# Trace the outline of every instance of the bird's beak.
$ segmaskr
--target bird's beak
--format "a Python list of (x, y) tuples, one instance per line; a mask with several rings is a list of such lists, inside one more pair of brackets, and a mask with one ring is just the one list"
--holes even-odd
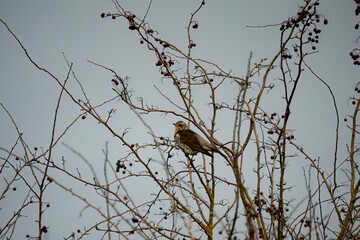
[(174, 126), (176, 126), (176, 123), (173, 123)]

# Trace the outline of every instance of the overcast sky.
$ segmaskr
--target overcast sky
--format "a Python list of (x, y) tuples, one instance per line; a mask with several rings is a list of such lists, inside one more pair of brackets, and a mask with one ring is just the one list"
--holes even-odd
[[(116, 70), (122, 76), (129, 76), (132, 88), (136, 89), (136, 96), (141, 96), (148, 101), (158, 103), (163, 102), (152, 85), (162, 86), (160, 75), (155, 65), (156, 58), (148, 52), (145, 46), (139, 44), (139, 39), (135, 32), (129, 31), (124, 19), (100, 18), (100, 13), (116, 12), (112, 1), (82, 0), (42, 1), (0, 0), (0, 18), (5, 21), (27, 49), (32, 58), (40, 65), (64, 80), (68, 70), (63, 54), (74, 64), (73, 68), (94, 105), (113, 97), (111, 79), (113, 74), (91, 64), (86, 60), (90, 60)], [(280, 23), (296, 13), (302, 1), (274, 0), (238, 1), (233, 0), (221, 1), (209, 0), (196, 18), (199, 23), (199, 29), (192, 35), (197, 44), (194, 55), (216, 63), (227, 71), (231, 70), (233, 75), (244, 76), (247, 70), (247, 63), (250, 51), (253, 51), (253, 63), (263, 58), (270, 58), (278, 51), (280, 31), (278, 26), (265, 28), (252, 28), (246, 27)], [(57, 99), (60, 89), (56, 82), (31, 64), (18, 44), (4, 26), (0, 23), (0, 101), (12, 115), (30, 147), (48, 148), (51, 126)], [(331, 87), (337, 100), (341, 122), (341, 152), (345, 154), (346, 150), (345, 144), (349, 142), (349, 131), (342, 119), (353, 110), (347, 99), (355, 94), (354, 88), (360, 77), (360, 68), (353, 65), (348, 53), (356, 46), (355, 39), (360, 33), (354, 26), (358, 20), (354, 13), (355, 5), (352, 0), (342, 1), (328, 0), (320, 2), (319, 10), (329, 22), (328, 26), (323, 25), (318, 46), (319, 53), (309, 58), (309, 63), (313, 68)], [(311, 75), (307, 73), (299, 88), (293, 108), (297, 110), (291, 118), (290, 126), (297, 129), (295, 133), (298, 141), (315, 157), (326, 158), (332, 156), (335, 132), (335, 115), (328, 89)], [(162, 37), (184, 48), (186, 47), (186, 26), (191, 14), (201, 1), (183, 1), (154, 0), (147, 20), (153, 28), (159, 31)], [(111, 155), (115, 161), (119, 142), (113, 140), (112, 136), (90, 118), (77, 123), (69, 134), (61, 140), (83, 154), (96, 166), (102, 167), (103, 155), (101, 150), (108, 140)], [(57, 206), (46, 216), (51, 229), (51, 239), (68, 236), (71, 232), (83, 226), (74, 220), (83, 205), (79, 202), (72, 202), (72, 198), (61, 195), (55, 189), (49, 189), (48, 201)], [(0, 147), (10, 149), (17, 137), (15, 129), (4, 111), (0, 108)], [(178, 119), (171, 116), (167, 117), (154, 116), (147, 119), (152, 125), (158, 135), (172, 138), (174, 129), (172, 123)], [(71, 122), (81, 111), (65, 96), (59, 118), (59, 132)], [(136, 126), (140, 121), (120, 102), (115, 102), (113, 107), (117, 109), (118, 125), (113, 125), (123, 130), (127, 126)], [(123, 1), (123, 6), (140, 17), (146, 12), (148, 1)], [(84, 165), (70, 151), (60, 145), (55, 152), (55, 157), (68, 156), (73, 168)], [(264, 106), (269, 112), (278, 111), (278, 102), (269, 100)], [(134, 142), (144, 142), (149, 138), (140, 133), (128, 137)], [(25, 224), (15, 239), (20, 239), (33, 230)], [(78, 98), (82, 97), (74, 81), (68, 84)], [(10, 204), (17, 195), (9, 195), (6, 204)], [(222, 93), (225, 99), (230, 89), (224, 89)], [(221, 129), (226, 129), (226, 122), (221, 121)], [(5, 201), (1, 201), (0, 208), (4, 208)], [(304, 183), (300, 177), (298, 184)], [(61, 196), (63, 202), (56, 201)], [(219, 139), (227, 138), (219, 135)]]

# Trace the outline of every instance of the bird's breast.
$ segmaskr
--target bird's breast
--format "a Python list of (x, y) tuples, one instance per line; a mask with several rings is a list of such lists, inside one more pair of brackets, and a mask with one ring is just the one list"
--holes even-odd
[(175, 142), (178, 143), (179, 143), (181, 138), (179, 134), (177, 132), (174, 136)]

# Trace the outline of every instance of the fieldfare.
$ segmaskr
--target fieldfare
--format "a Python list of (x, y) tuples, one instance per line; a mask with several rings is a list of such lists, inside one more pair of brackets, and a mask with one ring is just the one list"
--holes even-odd
[(199, 152), (200, 152), (208, 156), (212, 156), (210, 152), (208, 151), (214, 151), (219, 152), (216, 148), (212, 146), (209, 142), (200, 136), (200, 135), (189, 129), (186, 123), (182, 121), (177, 121), (179, 122), (174, 123), (175, 127), (175, 131), (174, 138), (177, 145), (183, 150), (186, 155), (195, 155)]

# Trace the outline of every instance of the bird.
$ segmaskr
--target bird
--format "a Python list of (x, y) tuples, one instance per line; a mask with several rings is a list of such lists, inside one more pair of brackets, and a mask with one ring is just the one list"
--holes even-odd
[(186, 123), (182, 121), (178, 121), (178, 122), (172, 124), (175, 126), (175, 133), (174, 135), (175, 143), (184, 151), (185, 155), (195, 155), (200, 152), (208, 156), (212, 156), (210, 152), (211, 151), (220, 152), (206, 140), (203, 138), (198, 134), (191, 130)]

